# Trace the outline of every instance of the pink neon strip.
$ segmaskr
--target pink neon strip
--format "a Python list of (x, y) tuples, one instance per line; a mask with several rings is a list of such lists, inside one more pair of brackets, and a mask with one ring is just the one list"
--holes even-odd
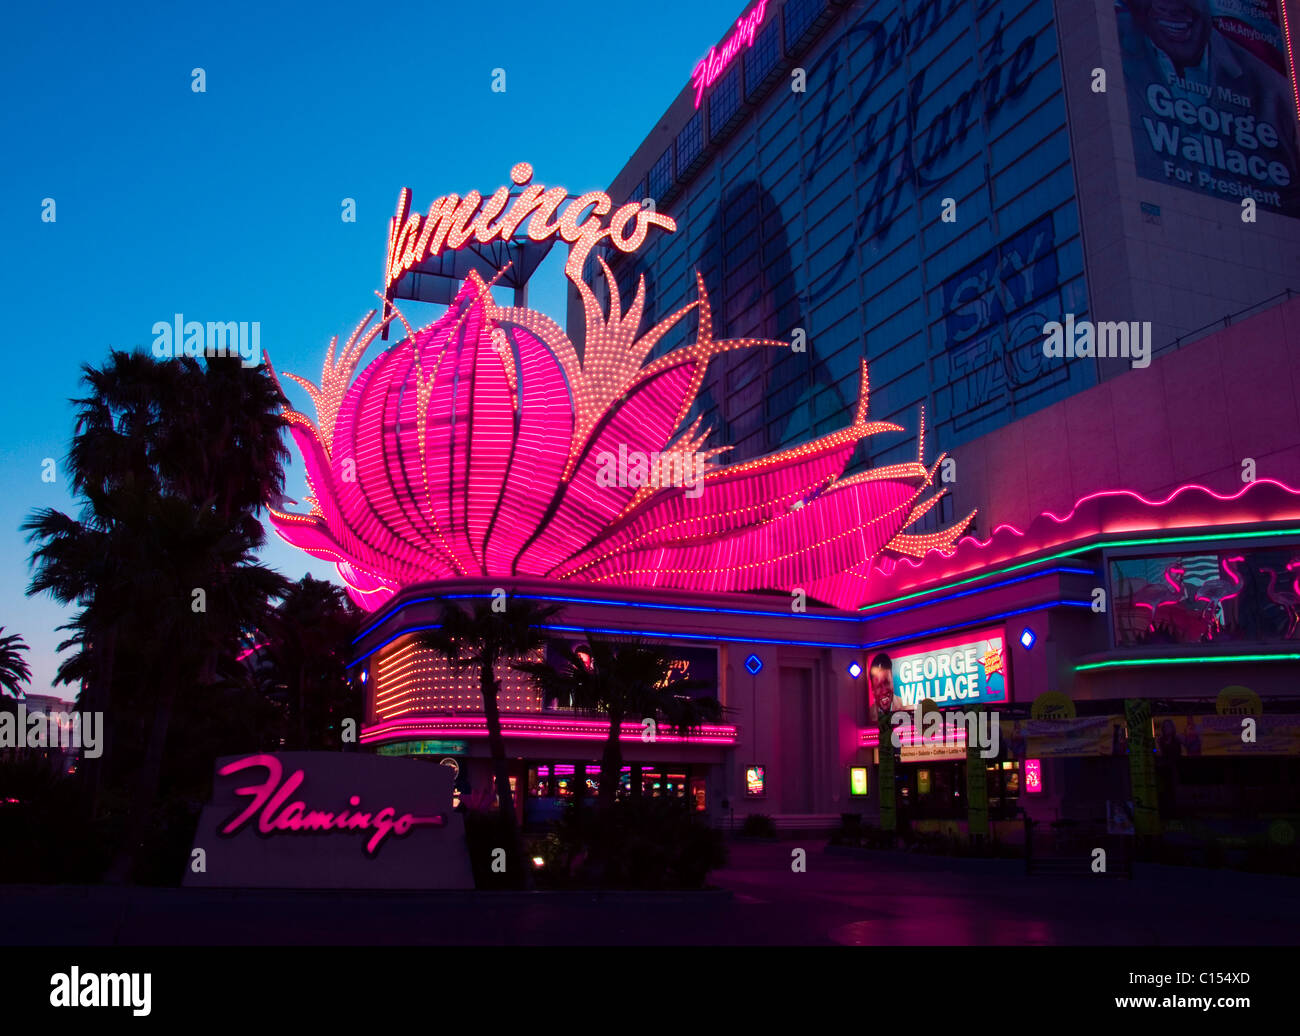
[[(365, 743), (402, 737), (435, 736), (439, 733), (468, 737), (486, 736), (486, 719), (460, 717), (443, 720), (426, 716), (413, 720), (401, 719), (389, 720), (363, 728), (361, 740)], [(608, 737), (608, 724), (598, 720), (565, 720), (542, 718), (517, 718), (502, 716), (502, 730), (508, 736), (530, 738), (562, 738), (598, 740)], [(659, 729), (657, 740), (670, 742), (731, 744), (738, 734), (737, 727), (725, 725), (703, 725), (697, 734), (687, 737)], [(643, 728), (639, 723), (624, 723), (619, 741), (640, 741)]]
[(256, 644), (246, 649), (236, 656), (236, 662), (242, 662), (257, 651), (269, 646), (269, 641)]
[[(907, 581), (907, 576), (947, 561), (954, 563), (944, 575), (953, 575), (990, 562), (986, 559), (960, 556), (992, 547), (997, 537), (1027, 538), (1037, 523), (1045, 520), (1062, 527), (1074, 520), (1084, 506), (1095, 501), (1110, 500), (1155, 509), (1167, 507), (1186, 493), (1202, 493), (1218, 503), (1234, 503), (1250, 492), (1260, 493), (1266, 487), (1279, 490), (1292, 497), (1300, 497), (1300, 490), (1274, 479), (1258, 479), (1230, 495), (1224, 495), (1199, 484), (1184, 484), (1162, 499), (1152, 500), (1131, 490), (1110, 490), (1094, 492), (1079, 499), (1065, 516), (1044, 510), (1024, 531), (1008, 522), (997, 526), (986, 540), (964, 535), (956, 544), (952, 553), (937, 558), (932, 554), (922, 559), (902, 558), (871, 562), (876, 574), (894, 578), (905, 586), (918, 585)], [(1128, 512), (1124, 512), (1124, 528), (1114, 527), (1101, 518), (1098, 529), (1080, 529), (1077, 539), (1088, 535), (1159, 531), (1172, 531), (1198, 524), (1214, 524), (1213, 520), (1195, 522), (1192, 518), (1185, 519), (1183, 525), (1154, 526), (1149, 522), (1141, 523)], [(1241, 521), (1280, 520), (1289, 515), (1279, 513), (1268, 517), (1244, 517)], [(1035, 544), (1032, 549), (1046, 549), (1065, 540)], [(1011, 556), (1021, 556), (1029, 551), (1025, 550)]]
[[(964, 728), (946, 724), (944, 732), (927, 735), (915, 735), (910, 727), (899, 727), (899, 743), (906, 746), (941, 744), (947, 741), (953, 741), (955, 745), (963, 745), (966, 741), (966, 732)], [(874, 748), (879, 746), (879, 730), (875, 728), (862, 728), (860, 732), (860, 747), (869, 747)]]

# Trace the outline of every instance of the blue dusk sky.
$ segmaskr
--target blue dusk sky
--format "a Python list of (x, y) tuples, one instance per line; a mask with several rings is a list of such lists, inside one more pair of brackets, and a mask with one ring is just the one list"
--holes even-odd
[[(277, 368), (316, 380), (331, 335), (345, 336), (378, 300), (389, 220), (401, 187), (409, 186), (420, 212), (440, 193), (489, 192), (506, 182), (513, 162), (531, 161), (537, 182), (580, 192), (605, 188), (689, 79), (693, 66), (744, 11), (744, 0), (661, 0), (651, 5), (586, 1), (434, 3), (19, 4), (7, 10), (0, 75), (7, 159), (0, 166), (4, 249), (0, 256), (8, 367), (0, 456), (0, 625), (31, 645), (32, 693), (50, 693), (66, 613), (47, 598), (26, 598), (29, 548), (18, 526), (36, 507), (76, 511), (64, 476), (81, 364), (102, 365), (111, 348), (149, 347), (155, 322), (185, 319), (261, 322), (261, 344)], [(563, 321), (563, 244), (555, 249), (530, 285), (530, 304)], [(269, 526), (264, 560), (287, 576), (335, 577), (333, 568), (283, 544)], [(306, 489), (296, 451), (286, 491), (300, 500)], [(293, 405), (314, 414), (303, 392), (282, 378)], [(341, 221), (342, 199), (356, 199), (356, 223)], [(56, 458), (57, 482), (42, 482), (42, 461)], [(206, 93), (191, 90), (191, 69), (205, 69)], [(506, 69), (505, 93), (490, 90), (494, 68)], [(56, 222), (41, 221), (45, 198), (54, 198)], [(429, 307), (412, 307), (424, 323), (433, 315)]]

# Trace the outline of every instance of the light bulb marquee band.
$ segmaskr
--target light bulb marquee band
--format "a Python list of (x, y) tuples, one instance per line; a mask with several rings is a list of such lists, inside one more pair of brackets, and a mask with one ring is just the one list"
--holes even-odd
[[(447, 717), (421, 715), (413, 718), (385, 720), (363, 727), (359, 741), (364, 744), (395, 740), (419, 739), (433, 737), (487, 738), (488, 730), (485, 717), (471, 715)], [(501, 722), (503, 736), (514, 739), (606, 741), (610, 735), (609, 721), (602, 719), (581, 719), (565, 717), (502, 715)], [(659, 726), (655, 740), (671, 744), (712, 745), (734, 746), (738, 739), (738, 727), (726, 724), (701, 724), (686, 731), (669, 726)], [(620, 726), (619, 740), (628, 743), (643, 742), (644, 724), (628, 721)]]
[[(657, 587), (712, 593), (802, 589), (811, 597), (845, 609), (860, 604), (863, 584), (879, 556), (916, 557), (950, 549), (975, 515), (926, 535), (906, 532), (944, 495), (934, 481), (942, 456), (927, 466), (922, 409), (916, 460), (842, 476), (860, 442), (880, 433), (904, 431), (898, 424), (867, 420), (869, 379), (863, 364), (857, 407), (843, 428), (791, 448), (726, 466), (716, 460), (731, 447), (711, 444), (696, 404), (711, 359), (722, 352), (790, 346), (775, 339), (714, 339), (709, 295), (698, 273), (696, 300), (643, 330), (647, 288), (642, 276), (627, 307), (603, 257), (607, 304), (581, 278), (587, 258), (599, 243), (629, 253), (643, 245), (651, 227), (675, 232), (675, 220), (632, 202), (615, 209), (609, 195), (590, 191), (571, 200), (563, 188), (532, 184), (533, 167), (518, 162), (509, 175), (519, 194), (503, 186), (485, 200), (476, 192), (437, 198), (425, 216), (409, 214), (410, 192), (405, 189), (390, 225), (381, 321), (372, 310), (341, 347), (330, 344), (319, 384), (288, 374), (310, 394), (317, 419), (289, 409), (285, 420), (306, 464), (310, 513), (271, 512), (272, 523), (285, 540), (335, 565), (355, 601), (372, 612), (406, 586), (455, 578), (535, 577), (615, 587)], [(426, 259), (452, 249), (514, 238), (521, 230), (535, 243), (557, 236), (571, 245), (565, 272), (577, 291), (586, 330), (581, 350), (554, 320), (525, 306), (498, 306), (487, 282), (471, 269), (441, 318), (414, 331), (392, 301), (395, 284)], [(611, 486), (603, 458), (636, 452), (646, 456), (693, 455), (700, 462), (691, 486), (654, 481)], [(698, 320), (694, 340), (652, 359), (656, 344), (693, 310)], [(406, 337), (361, 367), (363, 352), (396, 319)]]

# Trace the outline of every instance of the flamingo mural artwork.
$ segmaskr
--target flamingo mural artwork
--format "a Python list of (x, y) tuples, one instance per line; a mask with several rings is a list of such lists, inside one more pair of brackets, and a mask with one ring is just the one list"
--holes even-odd
[[(1300, 574), (1293, 577), (1290, 589), (1278, 588), (1279, 572), (1274, 568), (1261, 566), (1260, 571), (1267, 575), (1268, 581), (1265, 593), (1269, 600), (1283, 610), (1286, 625), (1283, 638), (1288, 640), (1293, 639), (1300, 624)], [(1286, 574), (1300, 572), (1300, 559), (1292, 559), (1286, 566)]]
[(1195, 599), (1206, 603), (1210, 638), (1222, 631), (1235, 629), (1237, 625), (1237, 606), (1244, 580), (1237, 568), (1246, 561), (1242, 554), (1221, 558), (1220, 567), (1226, 578), (1218, 577), (1201, 584)]
[[(1202, 621), (1192, 591), (1184, 585), (1186, 567), (1176, 560), (1165, 568), (1160, 583), (1150, 583), (1135, 590), (1125, 599), (1136, 619), (1136, 629), (1153, 634), (1159, 625), (1168, 626), (1182, 637), (1189, 633), (1192, 625), (1200, 625)], [(1193, 639), (1199, 639), (1199, 630)]]
[(1198, 642), (1207, 632), (1207, 609), (1198, 600), (1192, 587), (1187, 584), (1187, 567), (1181, 561), (1167, 566), (1164, 575), (1165, 582), (1173, 589), (1174, 596), (1160, 601), (1154, 608), (1152, 629), (1163, 626), (1172, 630), (1179, 641), (1188, 642)]

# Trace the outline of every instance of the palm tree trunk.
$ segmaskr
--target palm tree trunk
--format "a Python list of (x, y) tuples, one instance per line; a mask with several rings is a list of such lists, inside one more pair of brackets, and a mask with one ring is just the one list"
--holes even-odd
[(524, 885), (523, 859), (516, 822), (514, 798), (510, 788), (508, 766), (498, 704), (498, 686), (491, 664), (480, 666), (480, 684), (496, 790), (498, 798), (502, 838), (506, 840), (507, 872), (513, 882), (520, 887)]
[(297, 685), (297, 742), (296, 749), (301, 750), (307, 750), (305, 709), (306, 705), (306, 660), (304, 656), (299, 663)]
[(166, 672), (152, 722), (144, 760), (138, 773), (129, 814), (127, 835), (106, 878), (109, 884), (122, 884), (128, 882), (146, 833), (159, 787), (167, 734), (174, 705), (179, 674), (178, 667), (172, 666)]
[[(106, 716), (109, 712), (115, 658), (116, 630), (106, 630), (94, 639), (92, 647), (95, 662), (85, 703), (78, 701), (78, 708)], [(101, 723), (99, 727), (101, 742), (98, 756), (91, 760), (83, 754), (78, 764), (84, 772), (84, 806), (87, 822), (93, 822), (98, 812), (99, 799), (104, 781), (105, 764), (111, 756), (109, 745), (109, 724)]]
[(621, 778), (622, 758), (620, 738), (622, 718), (621, 713), (611, 712), (609, 733), (603, 751), (598, 801), (601, 810), (606, 811), (615, 804), (618, 785)]

